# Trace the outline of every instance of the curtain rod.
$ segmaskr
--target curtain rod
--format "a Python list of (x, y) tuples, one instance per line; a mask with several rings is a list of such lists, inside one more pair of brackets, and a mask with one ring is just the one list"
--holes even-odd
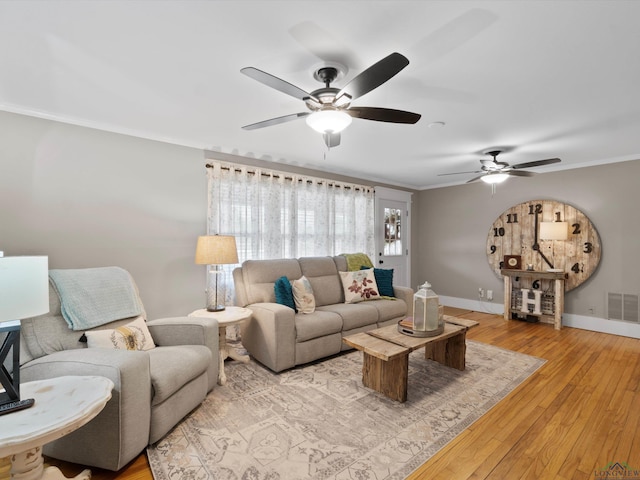
[[(352, 187), (348, 185), (345, 185), (340, 182), (329, 180), (328, 179), (324, 180), (319, 179), (315, 181), (318, 185), (325, 183), (330, 187), (341, 185), (346, 189), (354, 188), (354, 190), (368, 190), (370, 189), (375, 191), (374, 187), (368, 186), (356, 186)], [(268, 177), (276, 178), (277, 179), (281, 177), (285, 180), (295, 181), (294, 177), (278, 174), (280, 173), (261, 173), (261, 176)], [(221, 170), (226, 170), (230, 171), (232, 170), (238, 173), (242, 172), (242, 168), (237, 168), (226, 166), (220, 165)], [(256, 172), (251, 170), (247, 170), (247, 174), (255, 176)], [(204, 166), (207, 168), (214, 168), (213, 164), (208, 163)], [(314, 180), (306, 180), (307, 184), (313, 184)], [(304, 180), (300, 178), (296, 180), (301, 183)]]

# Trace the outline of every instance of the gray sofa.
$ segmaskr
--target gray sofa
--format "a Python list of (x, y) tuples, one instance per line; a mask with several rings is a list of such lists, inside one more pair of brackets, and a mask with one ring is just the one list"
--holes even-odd
[[(200, 404), (217, 382), (219, 354), (218, 328), (216, 320), (187, 317), (165, 318), (146, 322), (156, 347), (149, 350), (122, 350), (106, 348), (89, 348), (81, 340), (83, 332), (71, 330), (62, 316), (60, 298), (50, 284), (50, 313), (21, 321), (21, 381), (25, 382), (67, 375), (99, 375), (111, 379), (115, 385), (111, 398), (101, 413), (86, 425), (68, 435), (45, 446), (42, 453), (51, 457), (71, 462), (115, 471), (120, 469), (141, 453), (147, 446), (159, 440), (186, 415)], [(131, 322), (133, 318), (125, 318), (89, 330), (113, 329)]]
[[(339, 271), (347, 271), (347, 262), (344, 256), (331, 257), (304, 257), (299, 259), (249, 260), (233, 271), (236, 299), (236, 303), (252, 310), (252, 318), (241, 326), (242, 342), (247, 351), (258, 361), (273, 371), (277, 372), (332, 355), (350, 348), (343, 344), (341, 337), (395, 323), (406, 317), (412, 307), (413, 292), (411, 288), (394, 286), (395, 299), (380, 299), (355, 303), (346, 303)], [(308, 278), (314, 293), (316, 305), (315, 312), (308, 314), (296, 313), (292, 308), (276, 303), (274, 285), (278, 278), (285, 275), (291, 282), (304, 276)]]

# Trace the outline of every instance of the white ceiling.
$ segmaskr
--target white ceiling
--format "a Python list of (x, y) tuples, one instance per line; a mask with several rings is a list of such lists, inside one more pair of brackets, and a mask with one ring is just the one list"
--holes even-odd
[[(15, 1), (1, 0), (0, 5), (0, 109), (154, 139), (338, 173), (416, 189), (463, 183), (475, 175), (437, 176), (443, 173), (478, 169), (482, 151), (498, 146), (511, 149), (499, 158), (512, 164), (560, 156), (562, 163), (533, 170), (539, 172), (640, 158), (640, 1), (168, 1)], [(336, 86), (340, 88), (361, 71), (396, 50), (412, 62), (402, 72), (372, 92), (354, 101), (354, 106), (388, 107), (420, 113), (422, 118), (416, 125), (401, 125), (355, 119), (342, 135), (342, 144), (328, 151), (321, 137), (300, 120), (253, 131), (242, 131), (242, 125), (306, 110), (304, 103), (240, 74), (241, 67), (254, 66), (308, 91), (321, 87), (311, 73), (326, 61), (345, 63), (350, 71)], [(445, 122), (444, 128), (429, 128), (433, 122)], [(527, 182), (527, 178), (511, 178), (510, 182)]]

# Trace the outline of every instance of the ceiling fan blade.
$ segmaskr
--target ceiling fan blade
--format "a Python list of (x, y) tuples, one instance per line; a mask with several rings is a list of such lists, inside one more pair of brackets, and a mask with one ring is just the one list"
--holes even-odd
[(415, 124), (421, 117), (421, 115), (416, 113), (405, 111), (392, 109), (372, 107), (352, 107), (343, 111), (355, 118), (359, 118), (369, 120), (394, 123)]
[(308, 116), (312, 112), (302, 112), (300, 113), (292, 114), (274, 118), (259, 122), (243, 126), (242, 128), (245, 130), (252, 130), (271, 126), (291, 121)]
[(481, 175), (476, 177), (475, 177), (467, 181), (466, 183), (472, 183), (480, 179), (484, 176), (486, 175)]
[(525, 171), (517, 170), (510, 170), (502, 172), (508, 174), (509, 176), (530, 177), (536, 175), (536, 173), (534, 172)]
[(561, 159), (557, 158), (548, 159), (528, 162), (517, 164), (510, 167), (512, 169), (530, 168), (540, 166), (552, 164), (561, 162)]
[(303, 90), (298, 87), (270, 74), (253, 67), (246, 67), (239, 70), (244, 74), (262, 83), (283, 93), (287, 94), (303, 101), (308, 98), (312, 98), (317, 101), (320, 101), (311, 95), (311, 94)]
[(472, 8), (426, 36), (410, 49), (412, 54), (419, 55), (422, 63), (428, 65), (440, 58), (459, 48), (468, 42), (488, 28), (500, 18), (497, 15), (483, 8)]
[(389, 80), (403, 69), (409, 64), (409, 60), (401, 54), (394, 52), (363, 71), (349, 82), (336, 96), (337, 99), (348, 92), (352, 100), (362, 96)]
[(324, 133), (323, 134), (323, 138), (328, 148), (336, 147), (336, 146), (340, 145), (341, 136), (339, 132), (337, 133), (330, 132), (326, 132)]
[(481, 169), (480, 171), (475, 171), (457, 172), (449, 173), (439, 174), (436, 176), (441, 176), (456, 175), (461, 174), (478, 173), (482, 173)]
[(289, 29), (289, 34), (305, 49), (316, 57), (325, 62), (335, 62), (355, 68), (358, 63), (358, 54), (336, 36), (313, 21), (309, 20), (297, 24)]

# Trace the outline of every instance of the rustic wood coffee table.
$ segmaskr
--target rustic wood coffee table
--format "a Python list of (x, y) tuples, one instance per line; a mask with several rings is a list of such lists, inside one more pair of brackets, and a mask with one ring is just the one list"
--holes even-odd
[(408, 357), (410, 352), (419, 348), (425, 347), (425, 358), (433, 360), (447, 366), (461, 370), (465, 370), (466, 336), (466, 331), (479, 323), (475, 321), (445, 316), (445, 328), (443, 334), (432, 337), (413, 337), (398, 332), (397, 325), (393, 325), (344, 337), (343, 342), (348, 345), (363, 352), (363, 367), (362, 380), (364, 385), (394, 400), (405, 402), (407, 398), (408, 368)]

